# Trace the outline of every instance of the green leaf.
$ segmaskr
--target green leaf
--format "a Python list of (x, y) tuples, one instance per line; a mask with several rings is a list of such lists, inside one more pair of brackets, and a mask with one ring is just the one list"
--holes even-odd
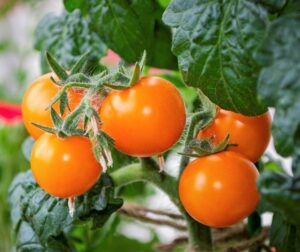
[(179, 67), (182, 73), (185, 83), (190, 86), (200, 88), (207, 97), (214, 103), (225, 109), (234, 111), (248, 115), (257, 115), (266, 111), (266, 107), (257, 100), (256, 83), (259, 70), (259, 67), (253, 57), (253, 53), (257, 48), (264, 36), (268, 19), (267, 12), (258, 4), (254, 1), (246, 0), (242, 1), (232, 0), (204, 0), (206, 1), (192, 0), (188, 1), (182, 0), (174, 0), (168, 7), (163, 16), (163, 21), (172, 28), (174, 28), (172, 50), (174, 54), (178, 57)]
[(269, 29), (265, 40), (260, 51), (257, 55), (257, 59), (263, 66), (258, 83), (258, 90), (261, 97), (267, 105), (276, 108), (275, 117), (273, 123), (273, 134), (275, 147), (278, 153), (284, 156), (290, 156), (294, 152), (295, 148), (300, 148), (300, 144), (296, 142), (296, 133), (300, 126), (300, 116), (299, 118), (300, 104), (299, 96), (300, 90), (300, 59), (296, 52), (300, 51), (300, 14), (295, 15), (290, 15), (281, 17), (273, 22)]
[(80, 10), (84, 13), (87, 13), (88, 9), (88, 5), (86, 0), (63, 0), (64, 5), (66, 10), (69, 12), (71, 12), (75, 10), (76, 9), (82, 9)]
[(258, 186), (263, 200), (267, 202), (271, 206), (273, 211), (282, 215), (285, 220), (290, 223), (295, 225), (299, 225), (300, 221), (300, 176), (299, 174), (292, 177), (282, 173), (265, 172), (261, 174), (258, 180)]
[(276, 251), (281, 252), (283, 252), (300, 251), (300, 229), (299, 225), (298, 227), (286, 222), (279, 214), (274, 214), (272, 224), (270, 232), (270, 243), (271, 245), (276, 247)]
[(161, 23), (161, 18), (163, 10), (156, 1), (150, 0), (128, 0), (130, 1), (116, 0), (112, 1), (106, 0), (96, 0), (90, 7), (90, 11), (95, 29), (107, 45), (110, 48), (120, 55), (125, 60), (130, 63), (134, 63), (138, 61), (144, 50), (146, 50), (148, 54), (148, 58), (147, 63), (151, 66), (162, 68), (175, 69), (177, 68), (176, 59), (171, 52), (171, 33), (169, 29)]
[(267, 7), (268, 10), (272, 13), (282, 10), (285, 6), (287, 4), (288, 0), (260, 0), (260, 1), (263, 5)]
[(78, 9), (73, 12), (71, 13), (65, 13), (61, 16), (49, 15), (45, 16), (40, 22), (35, 33), (35, 48), (40, 51), (42, 56), (41, 60), (43, 73), (49, 71), (49, 67), (46, 63), (45, 56), (45, 52), (48, 51), (60, 62), (65, 69), (70, 69), (79, 59), (82, 55), (88, 51), (92, 53), (88, 56), (93, 62), (98, 61), (106, 52), (106, 47), (97, 34), (91, 29), (89, 21), (85, 20)]
[[(37, 185), (32, 176), (31, 171), (19, 174), (14, 180), (10, 188), (9, 200), (12, 208), (11, 217), (16, 229), (17, 234), (25, 235), (22, 230), (17, 229), (22, 225), (23, 221), (29, 230), (30, 228), (35, 235), (27, 237), (26, 243), (37, 242), (43, 246), (47, 246), (54, 237), (60, 238), (69, 232), (78, 221), (83, 222), (92, 222), (94, 228), (98, 228), (102, 226), (112, 213), (122, 206), (122, 200), (113, 197), (113, 186), (110, 178), (107, 174), (102, 174), (100, 180), (96, 183), (92, 189), (82, 196), (76, 198), (76, 211), (73, 219), (70, 217), (68, 207), (67, 200), (53, 197), (46, 193)], [(17, 240), (17, 243), (22, 242), (24, 240)], [(66, 245), (65, 241), (63, 244)]]
[(11, 185), (9, 192), (9, 201), (11, 208), (11, 217), (12, 223), (14, 227), (14, 232), (16, 236), (16, 243), (17, 251), (26, 252), (32, 251), (35, 252), (41, 252), (46, 251), (53, 252), (57, 251), (68, 252), (72, 251), (68, 244), (64, 238), (65, 234), (63, 233), (56, 237), (49, 237), (49, 241), (46, 243), (42, 243), (39, 237), (36, 232), (28, 221), (26, 221), (23, 215), (23, 210), (22, 203), (27, 196), (36, 186), (36, 184), (30, 172), (22, 173), (17, 175)]

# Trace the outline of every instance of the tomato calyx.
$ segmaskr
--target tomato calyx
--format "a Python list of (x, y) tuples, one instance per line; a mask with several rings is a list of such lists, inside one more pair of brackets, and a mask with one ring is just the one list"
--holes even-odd
[(228, 133), (225, 138), (217, 145), (213, 145), (213, 139), (211, 138), (207, 138), (199, 140), (200, 139), (195, 139), (191, 140), (187, 147), (189, 147), (183, 152), (182, 152), (178, 154), (186, 156), (191, 157), (200, 157), (209, 155), (228, 150), (229, 148), (238, 146), (236, 145), (238, 144), (229, 144), (229, 140), (230, 136)]

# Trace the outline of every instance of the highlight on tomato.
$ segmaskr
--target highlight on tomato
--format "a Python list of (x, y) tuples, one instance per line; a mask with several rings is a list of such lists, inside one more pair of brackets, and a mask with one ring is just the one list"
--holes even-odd
[(88, 138), (78, 136), (74, 136), (66, 138), (59, 138), (56, 136), (45, 132), (34, 144), (31, 155), (31, 166), (33, 175), (40, 187), (48, 193), (54, 196), (65, 198), (81, 195), (90, 189), (97, 181), (102, 171), (102, 167), (96, 160), (93, 155), (92, 146)]
[[(49, 108), (47, 111), (46, 109), (49, 105), (53, 97), (59, 92), (60, 88), (52, 81), (50, 77), (55, 75), (53, 73), (49, 73), (42, 76), (33, 82), (28, 88), (25, 93), (23, 97), (22, 104), (22, 112), (24, 124), (27, 130), (32, 137), (36, 139), (43, 134), (43, 131), (32, 124), (34, 123), (49, 127), (53, 127), (53, 123), (51, 117)], [(83, 94), (79, 92), (74, 91), (73, 89), (69, 89), (68, 92), (69, 106), (71, 110), (77, 106), (81, 99)], [(52, 107), (57, 111), (59, 111), (59, 101)], [(70, 112), (66, 109), (64, 116), (65, 116)]]
[(105, 99), (100, 109), (100, 117), (103, 124), (101, 129), (113, 138), (117, 149), (131, 156), (145, 157), (154, 155), (158, 155), (164, 152), (174, 145), (180, 137), (185, 126), (186, 118), (186, 113), (183, 100), (179, 92), (173, 84), (163, 78), (157, 77), (143, 77), (133, 86), (127, 89), (112, 91)]
[(200, 139), (208, 138), (212, 138), (212, 142), (216, 145), (220, 143), (225, 137), (229, 133), (230, 137), (229, 144), (236, 144), (238, 145), (230, 150), (240, 153), (253, 162), (258, 161), (265, 151), (269, 143), (271, 135), (271, 117), (269, 111), (263, 114), (258, 116), (246, 116), (233, 112), (222, 109), (218, 109), (217, 114), (215, 118), (209, 126), (199, 132), (197, 138)]
[(182, 204), (191, 217), (203, 224), (212, 227), (225, 227), (237, 223), (247, 217), (255, 210), (259, 200), (259, 194), (256, 187), (256, 180), (259, 175), (257, 170), (253, 163), (238, 153), (230, 151), (221, 152), (202, 157), (196, 159), (187, 166), (181, 176), (179, 182), (179, 196)]

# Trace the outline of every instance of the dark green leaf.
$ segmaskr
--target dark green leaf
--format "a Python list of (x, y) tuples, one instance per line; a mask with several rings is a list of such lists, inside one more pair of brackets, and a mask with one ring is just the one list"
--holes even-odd
[(273, 211), (282, 215), (284, 219), (292, 224), (299, 225), (300, 223), (300, 175), (292, 177), (281, 173), (267, 172), (263, 172), (259, 178), (258, 182), (258, 186), (263, 200), (267, 202), (271, 206)]
[[(36, 183), (33, 178), (30, 171), (19, 174), (15, 179), (10, 188), (10, 203), (12, 207), (11, 218), (16, 228), (17, 236), (21, 226), (27, 229), (27, 236), (21, 229), (20, 234), (22, 237), (16, 243), (36, 243), (40, 246), (47, 247), (54, 238), (61, 240), (78, 221), (92, 221), (94, 228), (101, 227), (105, 221), (109, 218), (110, 214), (118, 209), (122, 206), (122, 200), (113, 197), (113, 190), (112, 183), (109, 176), (105, 174), (101, 174), (101, 179), (97, 182), (91, 190), (76, 199), (76, 210), (74, 218), (70, 218), (68, 207), (67, 200), (53, 197), (44, 192)], [(61, 244), (67, 245), (66, 240)]]
[(273, 122), (273, 130), (274, 142), (277, 152), (284, 156), (290, 156), (293, 152), (295, 148), (299, 148), (300, 144), (296, 142), (295, 134), (300, 125), (300, 116), (299, 118), (300, 104), (299, 96), (300, 92), (300, 58), (296, 52), (300, 52), (300, 14), (281, 17), (273, 22), (269, 29), (267, 36), (257, 57), (259, 61), (263, 66), (259, 79), (258, 86), (259, 94), (267, 105), (276, 108), (275, 118)]
[(203, 92), (211, 100), (222, 108), (235, 111), (243, 114), (252, 115), (260, 114), (266, 111), (266, 107), (257, 100), (256, 88), (256, 84), (259, 68), (252, 55), (256, 49), (265, 33), (268, 18), (265, 10), (253, 1), (247, 0), (243, 1), (231, 0), (222, 1), (216, 0), (205, 1), (193, 0), (188, 1), (182, 0), (174, 0), (168, 7), (164, 13), (163, 20), (166, 24), (174, 28), (172, 51), (178, 58), (179, 66), (186, 84), (191, 86), (200, 88)]
[(79, 10), (76, 10), (71, 13), (66, 13), (61, 16), (48, 15), (44, 17), (37, 27), (35, 34), (35, 48), (42, 52), (42, 66), (43, 72), (50, 71), (45, 60), (45, 51), (48, 51), (53, 54), (64, 68), (69, 69), (77, 62), (82, 55), (88, 51), (91, 51), (90, 58), (94, 62), (99, 60), (106, 52), (106, 46), (95, 32), (91, 30), (89, 22), (83, 19)]
[(92, 18), (95, 29), (108, 46), (110, 48), (120, 55), (123, 59), (130, 63), (134, 63), (138, 61), (144, 50), (146, 50), (148, 54), (148, 58), (147, 62), (149, 65), (161, 68), (175, 69), (177, 66), (176, 59), (170, 50), (171, 46), (171, 33), (169, 29), (162, 24), (160, 20), (162, 15), (163, 10), (156, 1), (150, 0), (131, 0), (127, 1), (119, 0), (112, 1), (106, 0), (95, 0), (91, 6)]
[(287, 4), (288, 0), (260, 0), (260, 1), (263, 5), (267, 7), (268, 10), (272, 13), (279, 11)]
[(279, 214), (274, 214), (272, 224), (270, 232), (270, 243), (271, 245), (276, 247), (276, 251), (281, 252), (283, 252), (300, 251), (300, 228), (299, 226), (297, 227), (285, 221)]

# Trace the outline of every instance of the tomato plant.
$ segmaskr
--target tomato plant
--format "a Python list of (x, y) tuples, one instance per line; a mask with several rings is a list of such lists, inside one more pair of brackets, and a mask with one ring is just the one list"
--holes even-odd
[[(17, 250), (23, 251), (169, 251), (190, 248), (194, 251), (271, 251), (275, 249), (279, 252), (300, 251), (300, 240), (297, 235), (300, 231), (299, 183), (300, 171), (300, 124), (299, 113), (300, 73), (299, 69), (300, 31), (299, 4), (297, 0), (270, 1), (266, 0), (251, 1), (151, 0), (79, 1), (63, 0), (64, 12), (60, 15), (47, 15), (38, 24), (34, 37), (34, 46), (41, 54), (41, 68), (43, 73), (53, 73), (55, 81), (50, 78), (50, 74), (43, 75), (30, 86), (24, 95), (22, 107), (24, 123), (35, 142), (32, 147), (27, 141), (23, 148), (28, 159), (30, 153), (31, 170), (16, 176), (9, 190), (9, 200)], [(174, 232), (172, 243), (166, 243), (151, 226), (150, 230), (153, 238), (147, 245), (132, 241), (126, 232), (124, 215), (154, 224), (165, 225), (184, 233)], [(130, 200), (148, 204), (148, 195), (154, 196), (156, 191), (147, 194), (149, 184), (158, 188), (167, 195), (177, 212), (170, 212), (130, 204)], [(120, 59), (118, 65), (105, 66), (107, 51)], [(288, 156), (292, 160), (291, 169), (284, 169), (280, 159)], [(265, 220), (264, 212), (272, 212), (272, 220)], [(275, 148), (269, 149), (271, 134)], [(73, 216), (68, 215), (69, 208), (75, 211)], [(270, 117), (270, 110), (274, 111), (273, 122)], [(162, 153), (167, 162), (162, 163)]]
[(55, 136), (45, 132), (34, 144), (31, 154), (31, 166), (33, 175), (40, 186), (48, 193), (54, 196), (65, 198), (80, 195), (86, 192), (95, 184), (101, 173), (102, 168), (93, 156), (92, 147), (90, 142), (87, 138), (73, 136), (65, 139), (60, 139)]
[(202, 130), (198, 133), (197, 138), (201, 139), (206, 138), (212, 138), (213, 144), (219, 144), (225, 137), (228, 133), (230, 136), (230, 143), (238, 145), (230, 150), (235, 151), (245, 156), (250, 160), (254, 162), (258, 161), (265, 151), (269, 143), (271, 134), (271, 117), (269, 111), (263, 114), (258, 116), (253, 116), (251, 117), (225, 110), (219, 109), (216, 116), (213, 121), (209, 126)]
[(101, 106), (100, 117), (103, 123), (102, 129), (114, 139), (116, 148), (129, 155), (144, 157), (158, 155), (164, 152), (174, 145), (180, 137), (185, 126), (186, 116), (184, 103), (178, 90), (168, 81), (158, 77), (144, 77), (132, 87), (127, 89), (110, 93)]
[(251, 214), (255, 209), (259, 200), (259, 195), (256, 186), (256, 180), (258, 176), (258, 172), (255, 166), (248, 160), (240, 155), (229, 150), (219, 153), (196, 159), (187, 166), (182, 175), (179, 182), (179, 195), (183, 205), (190, 215), (198, 221), (206, 225), (214, 227), (225, 227), (237, 223)]

